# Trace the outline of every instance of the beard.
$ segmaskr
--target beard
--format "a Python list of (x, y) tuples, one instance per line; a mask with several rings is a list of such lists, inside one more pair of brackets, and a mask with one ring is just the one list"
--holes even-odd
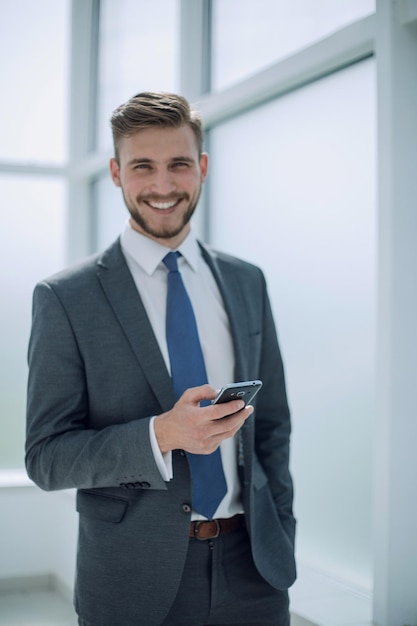
[[(161, 239), (169, 239), (175, 237), (181, 233), (190, 220), (196, 209), (201, 193), (201, 184), (192, 198), (188, 193), (174, 194), (164, 197), (154, 195), (140, 196), (136, 197), (136, 204), (129, 203), (122, 189), (125, 203), (131, 217), (141, 230), (141, 231), (154, 238)], [(169, 202), (181, 200), (179, 199), (188, 201), (188, 205), (182, 215), (182, 218), (176, 226), (154, 227), (149, 219), (139, 210), (141, 203), (155, 202)]]

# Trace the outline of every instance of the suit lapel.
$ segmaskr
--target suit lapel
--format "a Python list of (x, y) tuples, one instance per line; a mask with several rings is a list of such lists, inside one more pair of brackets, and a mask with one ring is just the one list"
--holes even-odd
[(129, 342), (153, 392), (160, 402), (163, 412), (171, 409), (176, 400), (170, 377), (146, 312), (122, 253), (119, 240), (99, 257), (97, 275), (111, 307)]
[[(249, 336), (248, 317), (245, 313), (246, 306), (242, 292), (242, 288), (231, 265), (222, 261), (216, 254), (210, 251), (200, 243), (204, 258), (213, 273), (223, 299), (224, 305), (229, 318), (235, 354), (235, 381), (247, 380), (249, 376), (248, 365), (250, 361), (248, 334)], [(243, 484), (245, 472), (249, 475), (252, 463), (254, 444), (254, 418), (252, 415), (239, 431), (237, 435), (237, 459), (240, 478)]]
[(204, 258), (212, 272), (219, 288), (229, 320), (231, 331), (235, 355), (235, 381), (244, 380), (248, 377), (248, 369), (247, 365), (249, 361), (248, 344), (245, 340), (248, 336), (247, 316), (243, 314), (245, 307), (245, 303), (243, 299), (241, 287), (235, 273), (229, 264), (225, 263), (200, 243)]

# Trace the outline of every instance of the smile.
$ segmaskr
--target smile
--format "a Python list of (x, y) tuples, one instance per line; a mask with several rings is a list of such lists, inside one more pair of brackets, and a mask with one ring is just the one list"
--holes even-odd
[(160, 210), (167, 210), (174, 207), (174, 206), (180, 202), (180, 199), (179, 199), (168, 202), (155, 202), (147, 201), (147, 204), (153, 208)]

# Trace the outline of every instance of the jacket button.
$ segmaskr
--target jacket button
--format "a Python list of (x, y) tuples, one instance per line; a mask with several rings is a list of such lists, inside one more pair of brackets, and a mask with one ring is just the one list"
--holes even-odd
[(185, 503), (182, 505), (182, 509), (186, 514), (187, 512), (187, 514), (191, 512), (191, 506), (189, 504)]
[(127, 487), (126, 483), (123, 483), (123, 482), (119, 484), (119, 487), (124, 489), (128, 488)]
[(149, 486), (151, 486), (149, 482), (145, 481), (141, 482), (142, 488), (147, 489), (151, 487)]

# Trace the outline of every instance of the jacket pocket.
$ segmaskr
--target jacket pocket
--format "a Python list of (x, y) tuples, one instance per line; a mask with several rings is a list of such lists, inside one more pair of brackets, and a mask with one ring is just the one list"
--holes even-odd
[(76, 510), (81, 515), (113, 523), (119, 523), (123, 518), (127, 509), (128, 501), (122, 498), (89, 491), (79, 490), (77, 493), (76, 506)]
[(261, 489), (268, 481), (268, 479), (261, 465), (255, 455), (254, 459), (252, 479), (253, 485), (257, 490)]

